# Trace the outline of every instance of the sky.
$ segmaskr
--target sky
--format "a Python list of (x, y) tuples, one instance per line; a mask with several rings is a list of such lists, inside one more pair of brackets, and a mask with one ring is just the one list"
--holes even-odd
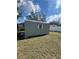
[[(27, 0), (22, 0), (23, 2), (21, 3), (22, 4), (21, 10), (22, 9), (22, 17), (19, 18), (17, 19), (20, 19), (20, 21), (17, 21), (17, 22), (22, 22), (24, 18), (25, 19), (25, 16), (30, 13), (29, 13), (33, 9), (34, 12), (36, 12), (36, 10), (39, 11), (43, 12), (46, 15), (46, 21), (49, 22), (54, 20), (58, 20), (60, 18), (60, 14), (61, 14), (61, 1), (60, 0), (33, 0), (27, 3), (26, 3)], [(32, 9), (30, 9), (31, 7)], [(24, 3), (25, 2), (25, 3)]]

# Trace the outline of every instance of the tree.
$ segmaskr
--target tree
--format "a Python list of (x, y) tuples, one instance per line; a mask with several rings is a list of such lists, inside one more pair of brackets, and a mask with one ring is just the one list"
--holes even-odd
[(34, 12), (36, 13), (31, 12), (30, 15), (27, 16), (27, 19), (30, 20), (42, 21), (45, 22), (46, 20), (45, 19), (45, 15), (43, 13), (39, 12)]

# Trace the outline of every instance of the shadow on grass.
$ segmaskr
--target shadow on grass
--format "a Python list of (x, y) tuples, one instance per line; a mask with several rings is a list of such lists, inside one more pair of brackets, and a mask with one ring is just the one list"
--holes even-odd
[(61, 33), (61, 31), (49, 31), (52, 32), (56, 32)]
[(25, 36), (18, 36), (17, 34), (17, 40), (21, 40), (28, 39), (32, 38), (39, 37), (47, 35), (48, 34), (44, 34), (42, 35), (30, 36), (26, 38), (23, 37)]
[[(22, 34), (24, 35), (17, 35), (17, 40), (21, 40), (34, 38), (37, 37), (41, 37), (49, 34), (50, 33), (46, 34), (45, 34), (33, 36), (28, 36), (27, 38), (23, 37), (26, 35)], [(49, 31), (52, 32), (57, 32), (57, 31)], [(58, 34), (59, 33), (62, 33), (60, 32), (58, 30)]]

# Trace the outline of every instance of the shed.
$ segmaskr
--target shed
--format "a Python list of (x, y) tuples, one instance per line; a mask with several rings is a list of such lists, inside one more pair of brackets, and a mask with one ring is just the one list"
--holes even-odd
[(28, 20), (24, 22), (25, 32), (25, 38), (32, 36), (42, 35), (50, 33), (49, 32), (49, 24), (45, 22), (33, 20)]

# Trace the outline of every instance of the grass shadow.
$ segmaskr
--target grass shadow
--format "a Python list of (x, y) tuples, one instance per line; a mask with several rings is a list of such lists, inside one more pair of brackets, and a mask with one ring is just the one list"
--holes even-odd
[(17, 40), (20, 40), (29, 39), (37, 37), (39, 37), (47, 35), (48, 34), (42, 34), (44, 35), (39, 35), (33, 36), (29, 36), (26, 38), (23, 36), (18, 36), (17, 34)]

